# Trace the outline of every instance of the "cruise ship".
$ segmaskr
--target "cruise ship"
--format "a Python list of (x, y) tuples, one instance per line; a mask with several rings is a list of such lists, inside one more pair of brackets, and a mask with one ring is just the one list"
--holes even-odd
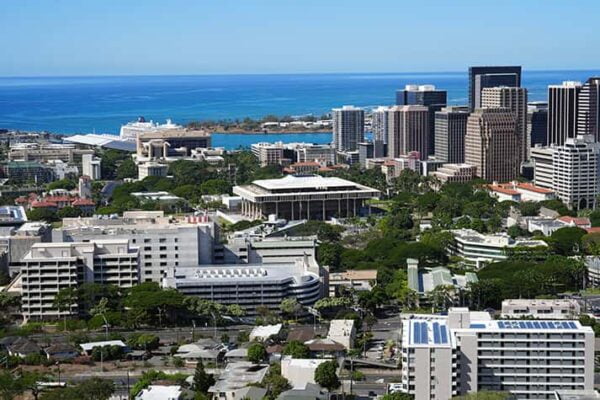
[(137, 121), (133, 121), (121, 126), (120, 133), (120, 139), (127, 141), (135, 142), (137, 137), (138, 133), (142, 133), (165, 130), (181, 128), (181, 126), (173, 123), (170, 119), (167, 119), (165, 124), (161, 124), (150, 121), (146, 121), (144, 117), (140, 116)]

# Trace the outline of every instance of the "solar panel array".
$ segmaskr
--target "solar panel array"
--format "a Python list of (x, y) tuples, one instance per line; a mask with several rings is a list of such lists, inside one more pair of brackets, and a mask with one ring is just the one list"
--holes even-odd
[(563, 329), (578, 329), (578, 326), (574, 322), (570, 321), (498, 321), (498, 327), (501, 329)]
[(413, 340), (414, 344), (428, 344), (428, 335), (427, 322), (414, 322), (413, 325)]
[(448, 334), (446, 326), (436, 322), (433, 323), (433, 327), (434, 343), (437, 344), (447, 344), (448, 342)]

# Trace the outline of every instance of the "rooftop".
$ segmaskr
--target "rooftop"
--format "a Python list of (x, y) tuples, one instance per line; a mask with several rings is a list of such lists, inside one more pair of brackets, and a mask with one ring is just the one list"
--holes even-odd
[(182, 396), (183, 390), (181, 386), (177, 385), (170, 386), (158, 385), (150, 385), (148, 388), (144, 389), (136, 396), (136, 400), (178, 400)]

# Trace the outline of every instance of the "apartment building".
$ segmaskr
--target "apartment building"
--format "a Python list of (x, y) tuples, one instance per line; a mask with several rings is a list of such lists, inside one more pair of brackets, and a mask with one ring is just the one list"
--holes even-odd
[(137, 248), (133, 247), (127, 239), (108, 239), (89, 242), (51, 243), (37, 243), (33, 244), (29, 253), (24, 256), (21, 265), (22, 293), (22, 313), (25, 321), (34, 320), (56, 319), (66, 315), (72, 315), (78, 312), (77, 304), (73, 304), (67, 309), (58, 309), (54, 304), (54, 298), (64, 288), (75, 288), (84, 283), (90, 282), (102, 284), (110, 284), (125, 288), (131, 287), (138, 283), (139, 252)]
[(84, 154), (82, 157), (82, 175), (88, 176), (92, 180), (97, 180), (101, 179), (101, 158), (96, 157), (92, 154)]
[(53, 242), (90, 242), (110, 238), (131, 240), (131, 245), (139, 248), (140, 258), (140, 282), (154, 281), (159, 283), (168, 267), (191, 266), (203, 264), (213, 264), (213, 246), (214, 224), (207, 219), (191, 217), (180, 219), (165, 217), (162, 211), (136, 211), (125, 212), (121, 218), (105, 218), (101, 217), (81, 218), (64, 218), (62, 228), (53, 231)]
[(359, 143), (364, 141), (364, 110), (350, 105), (346, 105), (341, 108), (336, 108), (332, 110), (333, 124), (333, 145), (336, 151), (356, 151)]
[(90, 149), (79, 149), (73, 144), (39, 143), (15, 143), (10, 145), (8, 156), (9, 161), (27, 161), (45, 163), (51, 161), (61, 161), (65, 163), (78, 164), (82, 162), (82, 155), (89, 154), (94, 154), (94, 151)]
[(401, 328), (402, 346), (402, 391), (414, 395), (415, 400), (448, 399), (454, 396), (481, 391), (502, 391), (509, 392), (518, 399), (552, 399), (556, 390), (592, 390), (594, 383), (594, 332), (590, 327), (582, 326), (578, 321), (564, 320), (531, 321), (493, 320), (488, 313), (472, 312), (464, 308), (451, 308), (447, 316), (433, 315), (404, 315)]

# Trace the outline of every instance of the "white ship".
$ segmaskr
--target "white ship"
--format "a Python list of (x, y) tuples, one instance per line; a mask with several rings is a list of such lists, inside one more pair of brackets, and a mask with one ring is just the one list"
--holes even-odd
[(120, 139), (127, 141), (135, 142), (138, 134), (141, 133), (151, 132), (165, 130), (181, 128), (181, 126), (173, 123), (170, 119), (167, 119), (165, 124), (159, 124), (152, 121), (147, 122), (144, 117), (139, 117), (137, 121), (133, 121), (121, 126), (120, 133)]

